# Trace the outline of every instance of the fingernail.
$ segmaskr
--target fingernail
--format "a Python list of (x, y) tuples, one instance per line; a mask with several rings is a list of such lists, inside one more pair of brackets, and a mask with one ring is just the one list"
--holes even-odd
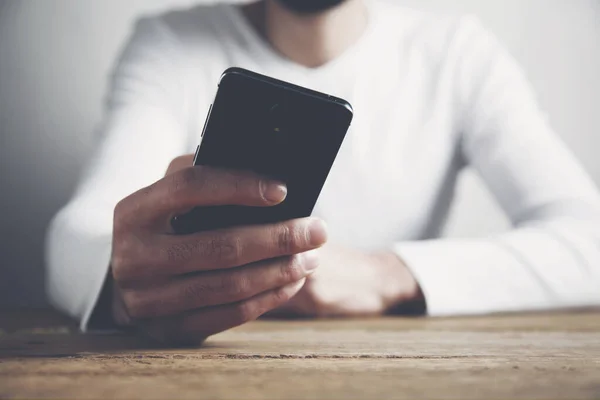
[(309, 245), (317, 247), (323, 245), (327, 240), (327, 230), (325, 222), (320, 219), (316, 218), (311, 218), (308, 223), (307, 235)]
[(287, 193), (287, 189), (286, 185), (280, 182), (260, 180), (260, 188), (261, 194), (265, 200), (271, 203), (279, 203), (283, 201), (286, 197)]
[(302, 263), (304, 271), (308, 274), (314, 272), (318, 268), (320, 264), (320, 260), (318, 254), (318, 250), (312, 250), (301, 254), (303, 258)]

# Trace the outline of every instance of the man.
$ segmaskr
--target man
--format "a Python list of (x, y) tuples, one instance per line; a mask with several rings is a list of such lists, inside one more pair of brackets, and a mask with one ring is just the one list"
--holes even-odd
[[(474, 19), (433, 16), (373, 0), (266, 0), (241, 7), (230, 5), (203, 6), (140, 20), (115, 69), (98, 151), (71, 202), (57, 215), (50, 228), (48, 244), (49, 294), (57, 306), (82, 320), (82, 329), (132, 325), (158, 340), (197, 343), (209, 336), (267, 313), (309, 316), (376, 315), (419, 303), (430, 316), (600, 305), (600, 197), (588, 176), (551, 130), (533, 98), (532, 91), (514, 61)], [(232, 204), (270, 206), (285, 200), (285, 182), (274, 182), (249, 172), (191, 167), (191, 156), (178, 157), (195, 149), (220, 74), (229, 66), (239, 66), (345, 98), (353, 104), (356, 117), (311, 218), (183, 236), (171, 235), (169, 217), (199, 205)], [(514, 230), (494, 237), (459, 240), (436, 240), (449, 209), (458, 173), (465, 165), (476, 169), (515, 225)]]

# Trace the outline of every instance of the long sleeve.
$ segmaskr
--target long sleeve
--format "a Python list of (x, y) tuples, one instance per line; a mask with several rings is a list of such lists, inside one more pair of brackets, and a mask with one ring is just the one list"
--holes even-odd
[(453, 64), (457, 108), (461, 125), (460, 147), (464, 161), (480, 175), (514, 225), (513, 230), (493, 237), (460, 240), (448, 239), (399, 243), (395, 246), (397, 252), (413, 272), (424, 292), (429, 315), (469, 314), (600, 305), (600, 198), (594, 184), (573, 156), (555, 134), (539, 109), (531, 88), (513, 59), (477, 22), (469, 18), (462, 21), (448, 54), (448, 61)]
[(85, 329), (100, 292), (109, 267), (111, 248), (113, 209), (118, 201), (137, 190), (161, 178), (171, 160), (185, 151), (187, 129), (183, 123), (186, 106), (181, 81), (180, 62), (176, 39), (159, 19), (144, 19), (139, 22), (114, 71), (107, 101), (107, 107), (98, 142), (93, 149), (94, 156), (87, 167), (72, 199), (56, 216), (51, 223), (47, 236), (47, 289), (50, 300), (56, 307), (81, 321), (81, 328)]

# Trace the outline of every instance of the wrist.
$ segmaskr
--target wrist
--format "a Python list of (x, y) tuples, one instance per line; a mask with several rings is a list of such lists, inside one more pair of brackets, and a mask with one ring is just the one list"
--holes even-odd
[(393, 251), (379, 251), (371, 254), (374, 260), (374, 264), (379, 271), (381, 292), (382, 299), (384, 306), (384, 312), (391, 310), (396, 309), (403, 304), (408, 303), (422, 302), (424, 300), (422, 292), (418, 283), (410, 270), (402, 260)]

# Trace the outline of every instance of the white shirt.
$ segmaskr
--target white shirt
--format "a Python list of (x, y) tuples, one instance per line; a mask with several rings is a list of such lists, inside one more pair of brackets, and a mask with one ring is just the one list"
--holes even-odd
[[(55, 218), (49, 230), (47, 246), (49, 295), (56, 306), (81, 320), (84, 330), (108, 271), (111, 249), (113, 209), (119, 200), (161, 178), (173, 157), (192, 152), (200, 141), (200, 133), (221, 72), (235, 65), (347, 99), (354, 106), (355, 119), (313, 213), (328, 221), (330, 241), (363, 249), (393, 249), (411, 269), (425, 294), (429, 316), (600, 305), (600, 196), (586, 173), (549, 127), (520, 69), (496, 40), (472, 17), (437, 16), (374, 1), (369, 3), (369, 26), (358, 42), (332, 62), (315, 69), (304, 68), (280, 56), (254, 31), (237, 8), (230, 5), (202, 6), (140, 20), (115, 69), (97, 151), (71, 202)], [(458, 174), (465, 167), (476, 169), (514, 224), (514, 230), (496, 236), (466, 240), (437, 239), (449, 211)]]

